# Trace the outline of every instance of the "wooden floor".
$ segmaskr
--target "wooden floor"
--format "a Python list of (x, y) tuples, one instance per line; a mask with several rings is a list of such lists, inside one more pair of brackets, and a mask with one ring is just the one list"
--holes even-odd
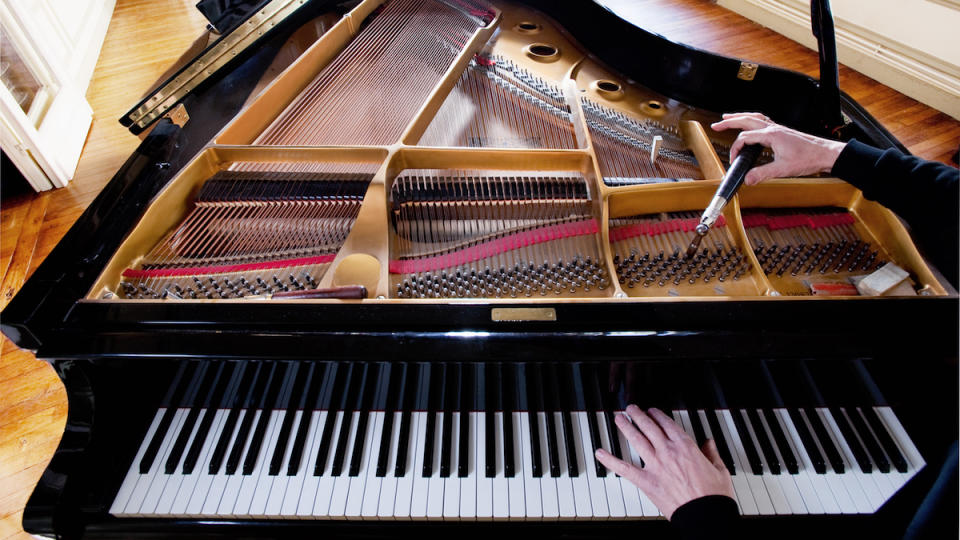
[[(119, 0), (87, 97), (94, 111), (94, 121), (75, 178), (68, 187), (47, 193), (4, 196), (0, 210), (0, 264), (2, 283), (1, 310), (140, 142), (116, 121), (201, 34), (206, 22), (193, 7), (195, 0)], [(0, 540), (23, 535), (21, 521), (23, 506), (55, 449), (63, 429), (67, 405), (63, 388), (52, 368), (3, 338), (0, 356)], [(817, 54), (714, 4), (698, 0), (608, 0), (632, 12), (645, 27), (671, 39), (727, 55), (786, 68), (817, 76)], [(840, 85), (918, 156), (947, 162), (960, 144), (960, 123), (849, 69), (841, 68)]]

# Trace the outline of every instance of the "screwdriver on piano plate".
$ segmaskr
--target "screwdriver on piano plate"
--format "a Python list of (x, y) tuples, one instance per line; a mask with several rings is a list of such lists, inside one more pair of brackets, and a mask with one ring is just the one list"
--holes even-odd
[(719, 217), (727, 203), (735, 194), (741, 186), (747, 173), (754, 165), (763, 149), (762, 145), (752, 144), (743, 147), (722, 180), (710, 203), (704, 211), (695, 230), (695, 235), (686, 252), (685, 257), (688, 258), (696, 254), (702, 240)]

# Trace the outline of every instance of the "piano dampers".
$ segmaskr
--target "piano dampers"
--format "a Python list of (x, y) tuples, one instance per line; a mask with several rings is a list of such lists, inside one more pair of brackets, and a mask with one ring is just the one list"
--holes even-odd
[(333, 173), (221, 171), (202, 185), (186, 217), (132, 268), (123, 271), (118, 294), (124, 299), (225, 299), (267, 295), (285, 291), (315, 288), (346, 238), (358, 213), (372, 175), (368, 173)]
[(333, 61), (325, 67), (256, 140), (256, 145), (387, 145), (399, 141), (404, 130), (476, 30), (485, 23), (474, 14), (481, 13), (472, 2), (442, 2), (435, 0), (391, 0)]
[(580, 174), (479, 171), (407, 171), (396, 179), (391, 190), (391, 217), (394, 234), (390, 267), (395, 296), (402, 298), (482, 298), (546, 296), (606, 296), (609, 282), (598, 248), (597, 238), (598, 228), (584, 178)]

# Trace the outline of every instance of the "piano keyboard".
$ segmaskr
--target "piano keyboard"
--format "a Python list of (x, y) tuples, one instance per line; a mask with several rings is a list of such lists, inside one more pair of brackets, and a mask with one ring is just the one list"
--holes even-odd
[[(642, 467), (641, 460), (615, 428), (614, 416), (628, 401), (664, 407), (697, 443), (713, 437), (732, 476), (738, 505), (743, 515), (873, 513), (925, 464), (891, 408), (886, 406), (861, 363), (854, 361), (843, 366), (803, 365), (798, 368), (765, 361), (730, 370), (718, 363), (702, 371), (629, 365), (512, 363), (184, 362), (178, 368), (110, 508), (116, 517), (166, 517), (270, 519), (530, 520), (655, 518), (661, 514), (642, 492), (595, 461), (593, 453), (599, 446)], [(664, 397), (664, 377), (684, 373), (689, 393)], [(789, 393), (775, 384), (790, 379)]]

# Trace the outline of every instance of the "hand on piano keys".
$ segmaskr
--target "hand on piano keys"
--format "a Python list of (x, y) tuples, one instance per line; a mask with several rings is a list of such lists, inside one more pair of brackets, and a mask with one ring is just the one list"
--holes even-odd
[(735, 500), (732, 478), (720, 456), (715, 442), (711, 439), (704, 444), (702, 450), (698, 449), (695, 441), (676, 423), (660, 410), (652, 408), (646, 413), (636, 405), (629, 405), (625, 414), (618, 414), (616, 418), (617, 427), (644, 463), (642, 468), (617, 458), (602, 448), (596, 449), (596, 457), (604, 466), (630, 481), (645, 493), (667, 519), (671, 518), (675, 510), (692, 500), (711, 495), (723, 495)]

